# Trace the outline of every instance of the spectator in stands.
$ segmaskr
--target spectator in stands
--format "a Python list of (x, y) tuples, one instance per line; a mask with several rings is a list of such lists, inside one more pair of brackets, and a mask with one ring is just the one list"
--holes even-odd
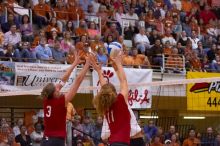
[(135, 44), (137, 49), (143, 54), (145, 54), (149, 55), (150, 51), (150, 43), (145, 31), (145, 29), (146, 28), (142, 27), (139, 29), (139, 33), (137, 34), (136, 35), (134, 39)]
[(85, 60), (85, 56), (86, 57), (89, 50), (91, 49), (90, 46), (88, 39), (88, 36), (87, 35), (83, 35), (80, 37), (80, 41), (76, 43), (76, 46), (75, 47), (78, 52), (81, 59), (84, 60)]
[(74, 62), (75, 58), (74, 56), (75, 48), (70, 48), (69, 52), (67, 54), (66, 59), (68, 64), (72, 64)]
[(48, 47), (53, 48), (55, 44), (55, 43), (58, 39), (59, 41), (58, 32), (54, 30), (50, 33), (50, 36), (48, 40), (48, 45), (47, 43)]
[(14, 50), (15, 50), (13, 45), (12, 44), (8, 44), (8, 46), (7, 44), (5, 48), (7, 49), (5, 49), (6, 51), (3, 57), (4, 57), (6, 58), (2, 60), (6, 61), (10, 61), (11, 60), (9, 59), (14, 57)]
[(39, 4), (35, 5), (33, 9), (34, 11), (34, 19), (36, 23), (40, 29), (45, 25), (47, 25), (52, 16), (51, 12), (51, 8), (47, 3), (46, 5), (45, 0), (39, 0)]
[(83, 138), (83, 134), (82, 131), (83, 133), (83, 128), (81, 122), (80, 124), (81, 117), (79, 115), (75, 115), (73, 119), (73, 132), (72, 130), (73, 138), (73, 146), (75, 146), (77, 142), (77, 140), (81, 140)]
[[(168, 57), (166, 61), (166, 63), (165, 67), (169, 68), (168, 69), (168, 71), (170, 71), (174, 73), (181, 73), (183, 70), (184, 66), (183, 62), (183, 58), (178, 55), (178, 50), (177, 48), (173, 48), (171, 53)], [(166, 135), (165, 139), (170, 139), (172, 134), (174, 134), (171, 132), (173, 132), (171, 128), (173, 128), (173, 127), (174, 126), (170, 127), (170, 129), (169, 133), (166, 134), (165, 137)], [(175, 132), (175, 126), (174, 128), (174, 132)]]
[(75, 29), (75, 32), (76, 36), (81, 37), (79, 36), (86, 35), (88, 36), (88, 30), (87, 25), (85, 20), (80, 20), (80, 22), (79, 27)]
[(113, 42), (113, 37), (114, 36), (111, 35), (107, 36), (107, 37), (105, 41), (104, 46), (107, 51), (107, 54), (110, 55), (111, 48), (109, 48), (110, 43)]
[(130, 26), (131, 25), (133, 28), (136, 24), (136, 21), (140, 20), (139, 19), (139, 18), (135, 12), (134, 14), (135, 10), (135, 7), (131, 7), (128, 13), (126, 13), (125, 18), (126, 16), (126, 20), (127, 18)]
[(31, 120), (30, 124), (27, 125), (27, 134), (29, 134), (30, 135), (33, 131), (34, 133), (35, 128), (35, 124), (38, 123), (38, 116), (37, 115), (33, 115), (32, 118), (32, 122)]
[(163, 47), (163, 54), (165, 54), (167, 56), (172, 54), (172, 47), (170, 42), (168, 41), (166, 41)]
[(176, 41), (171, 33), (172, 33), (170, 28), (166, 28), (165, 34), (163, 38), (162, 39), (162, 43), (164, 44), (168, 41), (169, 41), (171, 46), (172, 46), (176, 45)]
[(88, 31), (89, 38), (90, 40), (94, 40), (95, 36), (99, 35), (100, 33), (100, 32), (95, 22), (93, 21), (92, 20), (89, 24)]
[(176, 134), (172, 134), (171, 137), (170, 141), (171, 139), (171, 145), (174, 146), (180, 146), (180, 143)]
[(130, 55), (129, 54), (129, 49), (124, 49), (124, 52), (122, 56), (122, 65), (128, 66), (128, 67), (133, 65), (134, 63), (133, 57)]
[(185, 48), (180, 44), (182, 43), (178, 42), (176, 47), (178, 50), (178, 54), (183, 55), (184, 55), (184, 50)]
[(104, 48), (99, 47), (97, 51), (97, 59), (100, 64), (102, 64), (102, 66), (108, 66), (108, 58), (106, 54), (104, 52)]
[(59, 26), (58, 28), (57, 19), (54, 17), (53, 16), (49, 24), (46, 28), (47, 35), (50, 36), (51, 34), (51, 32), (56, 31), (57, 33), (61, 33)]
[(106, 39), (109, 35), (113, 36), (113, 41), (114, 41), (118, 40), (119, 34), (118, 30), (117, 32), (117, 27), (115, 23), (111, 23), (109, 28), (105, 31), (104, 35), (104, 39)]
[(155, 29), (153, 29), (148, 39), (149, 39), (150, 43), (151, 46), (153, 46), (158, 38), (160, 41), (160, 36), (158, 31)]
[(34, 48), (39, 45), (40, 39), (44, 37), (46, 37), (45, 31), (44, 30), (40, 30), (38, 35), (36, 36), (35, 37), (31, 47)]
[(54, 59), (52, 57), (52, 53), (50, 48), (46, 46), (46, 37), (45, 39), (44, 37), (40, 39), (40, 44), (35, 48), (36, 52), (37, 59), (49, 60)]
[(99, 10), (96, 14), (97, 17), (101, 17), (101, 24), (102, 28), (106, 28), (106, 26), (105, 26), (108, 20), (109, 20), (109, 16), (107, 12), (106, 6), (104, 5), (100, 5)]
[(23, 119), (21, 118), (19, 118), (16, 123), (17, 124), (13, 127), (13, 131), (15, 135), (16, 136), (20, 134), (21, 134), (20, 128), (24, 123)]
[(174, 125), (171, 125), (169, 130), (166, 134), (165, 132), (165, 140), (169, 139), (170, 141), (172, 136), (172, 135), (176, 133), (176, 129)]
[(92, 6), (93, 5), (94, 12), (97, 13), (99, 9), (100, 5), (100, 4), (98, 0), (94, 0), (92, 1), (91, 2)]
[(218, 26), (217, 25), (218, 21), (215, 21), (211, 19), (207, 25), (206, 26), (206, 32), (211, 36), (215, 38), (217, 38), (218, 34)]
[(151, 57), (152, 63), (153, 65), (157, 65), (162, 66), (163, 62), (162, 57), (163, 52), (163, 48), (162, 48), (160, 39), (156, 39), (155, 44), (151, 47), (150, 51), (151, 49)]
[(52, 54), (53, 60), (54, 58), (55, 63), (64, 63), (65, 61), (65, 53), (63, 49), (61, 47), (60, 41), (56, 40), (53, 47), (51, 48)]
[(174, 35), (174, 38), (178, 41), (180, 37), (180, 35), (182, 31), (182, 26), (180, 22), (178, 17), (174, 17), (173, 20), (172, 31)]
[(163, 146), (163, 145), (160, 141), (160, 136), (156, 135), (152, 137), (152, 144), (151, 142), (150, 146)]
[(98, 13), (94, 11), (94, 8), (92, 4), (90, 4), (89, 6), (88, 4), (88, 9), (85, 14), (85, 20), (89, 22), (94, 21), (94, 19), (98, 19), (98, 17), (96, 17), (96, 13)]
[(19, 59), (15, 59), (18, 61), (21, 62), (29, 62), (29, 61), (33, 62), (35, 60), (28, 60), (32, 58), (34, 59), (31, 53), (31, 51), (30, 53), (28, 49), (29, 45), (28, 42), (22, 42), (24, 43), (20, 43), (17, 49), (15, 49), (14, 53), (14, 57)]
[(199, 17), (200, 15), (200, 21), (204, 21), (203, 22), (205, 25), (208, 24), (211, 19), (214, 20), (218, 19), (217, 18), (215, 14), (210, 10), (210, 6), (206, 5), (204, 10), (200, 12)]
[[(101, 36), (100, 35), (96, 35), (94, 39), (95, 40), (91, 42), (91, 49), (95, 52), (99, 51), (98, 50), (98, 48), (105, 48), (104, 43), (105, 42), (101, 41)], [(104, 53), (106, 54), (107, 52), (105, 49)]]
[(207, 127), (206, 133), (202, 138), (202, 143), (201, 141), (202, 146), (213, 146), (215, 142), (215, 137), (214, 132), (212, 127)]
[(189, 146), (200, 145), (201, 144), (200, 140), (196, 138), (196, 133), (194, 129), (189, 129), (188, 135), (188, 139), (187, 137), (183, 142), (182, 146)]
[(28, 15), (24, 15), (23, 17), (22, 15), (22, 25), (20, 26), (20, 30), (22, 37), (22, 41), (27, 42), (33, 42), (34, 38), (33, 33), (32, 24), (30, 22), (29, 17)]
[(186, 17), (185, 18), (183, 22), (182, 20), (182, 28), (186, 33), (187, 38), (188, 37), (191, 36), (192, 30), (191, 26), (190, 25), (190, 21), (188, 16)]
[(69, 31), (71, 36), (71, 37), (75, 36), (75, 32), (74, 23), (73, 25), (72, 21), (67, 21), (65, 29), (65, 31)]
[(79, 20), (81, 20), (85, 18), (84, 12), (81, 6), (80, 5), (78, 0), (74, 1), (70, 0), (72, 1), (68, 2), (68, 14), (69, 20), (73, 22), (75, 29), (77, 26), (77, 16), (78, 14)]
[(154, 137), (156, 136), (157, 131), (157, 127), (155, 125), (153, 120), (149, 120), (148, 123), (148, 125), (145, 125), (143, 131), (144, 129), (145, 139), (146, 137), (146, 142), (149, 143), (153, 138)]
[(31, 134), (30, 136), (33, 143), (32, 146), (40, 146), (40, 144), (42, 140), (44, 135), (41, 123), (36, 123), (35, 125), (35, 129)]
[(103, 120), (102, 116), (97, 116), (95, 126), (94, 125), (94, 130), (92, 134), (93, 140), (95, 145), (97, 145), (101, 143), (100, 139), (101, 141), (101, 134), (102, 128)]
[(138, 50), (135, 48), (134, 47), (132, 51), (133, 63), (135, 64), (132, 64), (136, 67), (138, 67), (147, 68), (145, 67), (150, 68), (151, 66), (151, 65), (148, 59), (148, 57), (142, 54), (138, 54)]
[(62, 50), (66, 53), (68, 53), (72, 45), (73, 47), (74, 43), (74, 42), (72, 38), (71, 37), (71, 32), (67, 31), (63, 33), (64, 35), (64, 37), (61, 41), (61, 46)]
[(164, 131), (163, 133), (163, 128), (161, 127), (157, 127), (158, 131), (157, 129), (157, 134), (156, 135), (160, 137), (160, 142), (163, 144), (165, 140)]
[(207, 55), (209, 63), (209, 67), (211, 71), (211, 72), (215, 72), (218, 71), (216, 72), (220, 71), (220, 67), (218, 65), (216, 61), (216, 53), (215, 55), (216, 51), (216, 44), (213, 44), (211, 48), (207, 53)]
[(27, 130), (25, 126), (23, 125), (21, 125), (20, 128), (20, 134), (15, 137), (15, 140), (18, 144), (19, 142), (21, 146), (31, 146), (33, 144), (31, 140), (31, 137), (28, 135), (26, 135), (26, 130)]
[(220, 135), (219, 133), (216, 137), (214, 146), (219, 146), (220, 144)]
[(198, 48), (194, 51), (199, 55), (197, 56), (201, 59), (199, 60), (203, 59), (206, 54), (204, 50), (203, 45), (201, 41), (198, 42)]
[(11, 27), (11, 25), (16, 25), (17, 28), (19, 28), (19, 24), (16, 20), (14, 16), (14, 15), (9, 13), (8, 15), (7, 22), (1, 24), (1, 28), (3, 33), (5, 33), (9, 31)]
[(196, 31), (192, 31), (192, 34), (190, 38), (189, 36), (189, 40), (191, 40), (192, 44), (192, 49), (195, 50), (198, 48), (198, 43), (200, 40), (198, 37), (198, 33), (197, 35)]
[(191, 66), (190, 69), (191, 67), (191, 71), (202, 71), (202, 65), (200, 61), (200, 58), (198, 58), (198, 54), (194, 51), (190, 54), (189, 62)]
[(8, 124), (6, 123), (4, 124), (2, 124), (0, 131), (0, 143), (2, 143), (7, 144), (8, 140), (8, 136), (10, 132), (10, 129)]
[(16, 143), (15, 138), (15, 136), (13, 132), (10, 132), (8, 135), (8, 143), (6, 143), (10, 146), (21, 146), (20, 143)]
[(65, 6), (63, 1), (61, 0), (57, 0), (56, 5), (54, 8), (54, 12), (57, 19), (57, 23), (61, 33), (62, 31), (63, 33), (63, 26), (65, 26), (68, 19), (69, 19), (68, 16), (68, 12), (66, 6)]
[(120, 6), (117, 10), (115, 14), (115, 19), (118, 23), (119, 21), (119, 23), (122, 28), (123, 22), (124, 21), (126, 20), (122, 20), (126, 18), (126, 15), (125, 17), (123, 6)]
[(16, 25), (13, 24), (12, 26), (11, 24), (10, 31), (6, 32), (4, 36), (4, 45), (8, 45), (9, 43), (15, 46), (18, 45), (21, 40), (21, 36), (19, 32), (17, 32), (17, 30)]
[(84, 135), (84, 138), (87, 139), (87, 137), (93, 136), (92, 135), (94, 131), (94, 124), (92, 122), (92, 118), (91, 117), (87, 115), (87, 116), (84, 117), (82, 125), (83, 129), (83, 132), (89, 135)]

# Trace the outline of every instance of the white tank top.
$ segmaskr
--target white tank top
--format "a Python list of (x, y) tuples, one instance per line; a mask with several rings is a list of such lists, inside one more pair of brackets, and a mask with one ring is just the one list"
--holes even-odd
[[(128, 109), (130, 113), (131, 118), (130, 123), (131, 129), (130, 133), (130, 137), (134, 136), (135, 135), (141, 131), (141, 130), (140, 126), (139, 126), (135, 116), (130, 106), (128, 104)], [(108, 139), (110, 135), (110, 131), (109, 126), (107, 122), (106, 118), (104, 115), (102, 130), (101, 135), (101, 137), (104, 141), (104, 139)]]

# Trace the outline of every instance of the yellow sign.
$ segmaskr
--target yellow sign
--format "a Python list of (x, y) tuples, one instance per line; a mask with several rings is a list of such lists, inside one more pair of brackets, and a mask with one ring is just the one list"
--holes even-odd
[[(207, 82), (188, 84), (187, 87), (187, 110), (196, 110), (215, 111), (220, 111), (220, 81), (216, 82)], [(220, 77), (220, 73), (213, 73), (195, 72), (188, 72), (187, 75), (187, 79), (203, 78)]]

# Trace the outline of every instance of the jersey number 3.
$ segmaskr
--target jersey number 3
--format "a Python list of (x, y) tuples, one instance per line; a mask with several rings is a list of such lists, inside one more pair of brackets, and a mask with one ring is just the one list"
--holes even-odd
[(47, 108), (46, 117), (50, 117), (51, 115), (51, 113), (52, 107), (50, 106), (45, 107)]

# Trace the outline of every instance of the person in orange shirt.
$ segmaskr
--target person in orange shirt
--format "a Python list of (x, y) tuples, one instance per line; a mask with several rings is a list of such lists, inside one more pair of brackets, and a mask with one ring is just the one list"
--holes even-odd
[[(91, 42), (91, 49), (95, 52), (97, 52), (98, 48), (105, 48), (104, 43), (101, 41), (100, 40), (101, 36), (99, 35), (97, 35), (94, 37), (94, 41)], [(106, 52), (105, 52), (103, 53), (108, 53)]]
[(54, 9), (54, 13), (57, 19), (57, 23), (59, 28), (62, 33), (63, 30), (63, 26), (65, 26), (67, 21), (68, 21), (69, 18), (67, 8), (65, 6), (63, 1), (61, 0), (57, 0), (57, 1), (56, 5)]
[(69, 101), (66, 107), (67, 108), (66, 121), (67, 134), (66, 141), (67, 146), (72, 146), (72, 119), (76, 112), (72, 103), (70, 102)]
[(0, 134), (0, 143), (6, 143), (7, 145), (8, 141), (8, 136), (10, 132), (9, 126), (6, 122), (6, 124), (1, 125)]
[(177, 48), (173, 48), (172, 51), (172, 53), (168, 56), (165, 66), (169, 69), (167, 70), (172, 70), (174, 72), (178, 72), (182, 71), (184, 66), (183, 62), (183, 58), (181, 58), (178, 54), (178, 50)]
[(128, 49), (124, 49), (124, 54), (122, 56), (122, 65), (128, 66), (132, 66), (134, 63), (133, 57), (129, 55), (129, 50)]
[(187, 12), (185, 13), (189, 13), (190, 12), (192, 8), (192, 4), (190, 0), (182, 0), (182, 11)]
[(146, 15), (145, 18), (145, 23), (148, 23), (146, 24), (152, 27), (156, 27), (156, 20), (153, 14), (153, 10), (149, 9), (149, 10)]
[(189, 137), (188, 138), (184, 140), (182, 146), (200, 146), (201, 144), (200, 140), (196, 138), (196, 133), (194, 129), (189, 129), (189, 133), (188, 131)]
[(163, 53), (166, 55), (171, 55), (172, 53), (172, 48), (170, 42), (171, 41), (166, 41), (163, 49)]
[(76, 49), (78, 52), (81, 60), (85, 60), (85, 56), (86, 57), (89, 50), (88, 49), (90, 48), (90, 44), (89, 44), (87, 39), (87, 35), (82, 35), (80, 39), (80, 42), (77, 42), (75, 48), (76, 46)]
[(14, 133), (10, 132), (12, 133), (9, 133), (8, 138), (8, 143), (6, 143), (10, 146), (21, 146), (20, 143), (16, 143), (15, 138), (15, 137)]
[(152, 138), (152, 144), (151, 142), (150, 146), (163, 146), (163, 145), (160, 141), (160, 136), (157, 135)]
[(57, 31), (55, 32), (60, 33), (61, 32), (59, 27), (58, 26), (56, 17), (53, 17), (50, 22), (48, 26), (46, 27), (46, 31), (47, 35), (51, 35), (49, 34), (53, 31)]
[(163, 23), (166, 28), (168, 28), (166, 27), (172, 28), (173, 22), (173, 17), (172, 17), (170, 12), (168, 10), (166, 14), (165, 13), (165, 18), (163, 19)]
[(150, 67), (151, 65), (148, 59), (148, 57), (142, 54), (138, 54), (138, 51), (135, 47), (132, 51), (133, 61), (133, 65), (136, 66), (145, 66)]
[(69, 20), (73, 21), (75, 27), (77, 26), (76, 23), (77, 25), (77, 20), (81, 20), (85, 18), (85, 16), (84, 12), (82, 8), (79, 4), (78, 0), (72, 1), (73, 0), (69, 1), (68, 10), (67, 8)]
[(78, 28), (76, 29), (75, 30), (75, 34), (76, 36), (80, 36), (84, 35), (88, 36), (89, 34), (87, 30), (87, 28), (86, 21), (84, 20), (80, 20), (80, 24)]
[(33, 9), (34, 11), (35, 16), (34, 14), (35, 21), (40, 29), (44, 26), (42, 25), (46, 25), (48, 23), (52, 16), (51, 12), (51, 8), (47, 3), (46, 5), (44, 0), (39, 0), (39, 4), (35, 5)]
[(46, 37), (45, 32), (44, 30), (40, 30), (38, 35), (36, 36), (35, 37), (33, 42), (32, 43), (31, 47), (34, 48), (39, 45), (40, 39), (40, 38), (45, 37)]
[(66, 58), (66, 60), (68, 64), (72, 64), (74, 62), (75, 58), (74, 54), (75, 52), (75, 48), (70, 48)]

